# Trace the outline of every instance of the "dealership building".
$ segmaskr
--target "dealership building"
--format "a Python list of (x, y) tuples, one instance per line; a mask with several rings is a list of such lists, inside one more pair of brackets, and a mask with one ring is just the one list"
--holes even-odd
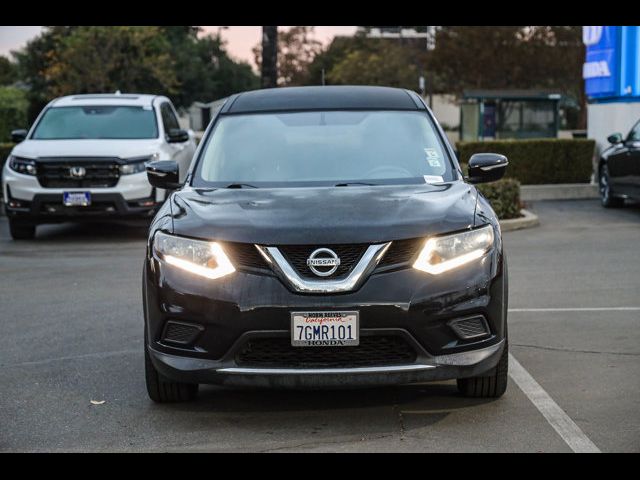
[(606, 139), (610, 134), (618, 132), (625, 136), (631, 128), (640, 118), (640, 26), (583, 26), (583, 40), (586, 46), (586, 59), (583, 69), (583, 75), (588, 103), (588, 137), (595, 140), (601, 150), (609, 144)]

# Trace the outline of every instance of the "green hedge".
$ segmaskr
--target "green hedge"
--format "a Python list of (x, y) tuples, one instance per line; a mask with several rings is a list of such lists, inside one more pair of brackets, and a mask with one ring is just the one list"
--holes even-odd
[(11, 130), (27, 127), (27, 118), (28, 102), (26, 98), (26, 92), (18, 88), (6, 86), (0, 86), (0, 142), (6, 142), (11, 140)]
[[(7, 159), (14, 145), (13, 143), (0, 143), (0, 182), (2, 178), (2, 170)], [(0, 188), (0, 199), (2, 196), (2, 191)]]
[(6, 160), (9, 155), (15, 144), (11, 143), (0, 143), (0, 165), (4, 165), (5, 160)]
[(520, 185), (518, 181), (513, 179), (503, 179), (496, 182), (476, 185), (477, 187), (488, 200), (500, 220), (520, 217)]
[(521, 184), (589, 183), (592, 172), (592, 161), (595, 145), (594, 140), (584, 139), (531, 139), (529, 140), (502, 140), (478, 142), (457, 142), (457, 148), (460, 161), (466, 164), (473, 153), (480, 153), (491, 152), (506, 155), (509, 161), (505, 176), (519, 180)]

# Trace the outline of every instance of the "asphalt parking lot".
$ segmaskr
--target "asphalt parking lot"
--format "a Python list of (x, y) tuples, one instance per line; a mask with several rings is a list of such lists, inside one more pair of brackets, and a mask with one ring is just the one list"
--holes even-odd
[(533, 203), (531, 209), (540, 216), (540, 227), (504, 234), (510, 272), (509, 334), (512, 356), (510, 385), (504, 397), (494, 401), (461, 398), (452, 382), (367, 390), (305, 392), (226, 389), (204, 386), (196, 403), (157, 406), (148, 399), (144, 383), (140, 281), (146, 228), (117, 225), (61, 225), (40, 227), (36, 241), (11, 242), (5, 217), (0, 218), (0, 451), (389, 451), (568, 452), (573, 451), (640, 452), (640, 206), (631, 206), (621, 210), (603, 210), (595, 200)]

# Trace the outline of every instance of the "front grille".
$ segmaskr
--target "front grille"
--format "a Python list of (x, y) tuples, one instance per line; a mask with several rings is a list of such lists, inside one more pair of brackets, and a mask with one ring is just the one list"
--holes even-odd
[(266, 261), (258, 251), (254, 244), (246, 243), (242, 243), (224, 242), (223, 247), (233, 264), (241, 268), (260, 269), (270, 269)]
[(414, 363), (417, 357), (416, 352), (403, 337), (387, 335), (361, 336), (359, 346), (327, 347), (293, 347), (289, 337), (266, 338), (254, 339), (247, 342), (236, 356), (236, 361), (239, 366), (272, 367), (289, 368), (343, 368), (408, 364)]
[(356, 265), (369, 246), (368, 244), (346, 244), (342, 245), (294, 245), (278, 246), (279, 250), (298, 274), (304, 277), (317, 279), (318, 278), (309, 268), (307, 264), (307, 260), (314, 251), (320, 248), (328, 248), (335, 252), (340, 259), (340, 264), (335, 272), (331, 275), (323, 278), (332, 279), (339, 278), (347, 275)]
[[(111, 158), (98, 159), (94, 158), (49, 158), (37, 160), (37, 177), (41, 186), (47, 188), (105, 188), (114, 187), (117, 183), (119, 179), (119, 166), (116, 160)], [(72, 167), (82, 167), (86, 173), (81, 177), (74, 177), (71, 173)]]
[[(348, 275), (362, 257), (370, 244), (342, 244), (338, 245), (292, 245), (278, 246), (279, 250), (301, 277), (319, 279), (307, 266), (307, 260), (313, 251), (319, 248), (328, 248), (334, 251), (340, 259), (341, 263), (337, 270), (331, 276), (323, 278), (330, 279), (340, 278)], [(225, 242), (223, 245), (233, 264), (240, 268), (271, 270), (269, 265), (256, 248), (254, 244), (248, 243)], [(385, 268), (408, 263), (415, 259), (421, 246), (425, 241), (421, 238), (393, 241), (377, 268)]]
[(172, 321), (168, 321), (165, 328), (162, 338), (164, 342), (186, 345), (193, 343), (203, 329), (203, 326)]
[(393, 241), (391, 245), (384, 256), (381, 260), (378, 265), (379, 268), (411, 262), (417, 255), (421, 246), (425, 243), (423, 238), (417, 238), (415, 239), (401, 240)]

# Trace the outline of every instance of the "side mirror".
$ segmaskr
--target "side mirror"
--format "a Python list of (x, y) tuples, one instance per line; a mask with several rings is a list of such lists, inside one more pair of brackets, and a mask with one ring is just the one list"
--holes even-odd
[(11, 131), (11, 138), (13, 143), (19, 143), (25, 140), (28, 132), (26, 129), (18, 129)]
[(498, 180), (504, 176), (508, 162), (507, 158), (503, 155), (492, 153), (480, 153), (472, 155), (468, 164), (468, 181), (473, 184), (490, 182)]
[(170, 129), (167, 133), (167, 141), (170, 143), (180, 143), (185, 142), (189, 140), (189, 135), (187, 131), (180, 129)]
[(179, 181), (179, 167), (177, 162), (170, 160), (159, 160), (157, 161), (149, 162), (146, 167), (147, 177), (152, 186), (159, 188), (171, 190), (179, 188), (181, 185)]
[(612, 145), (616, 145), (622, 143), (623, 141), (623, 137), (621, 133), (615, 133), (607, 137), (607, 139)]

